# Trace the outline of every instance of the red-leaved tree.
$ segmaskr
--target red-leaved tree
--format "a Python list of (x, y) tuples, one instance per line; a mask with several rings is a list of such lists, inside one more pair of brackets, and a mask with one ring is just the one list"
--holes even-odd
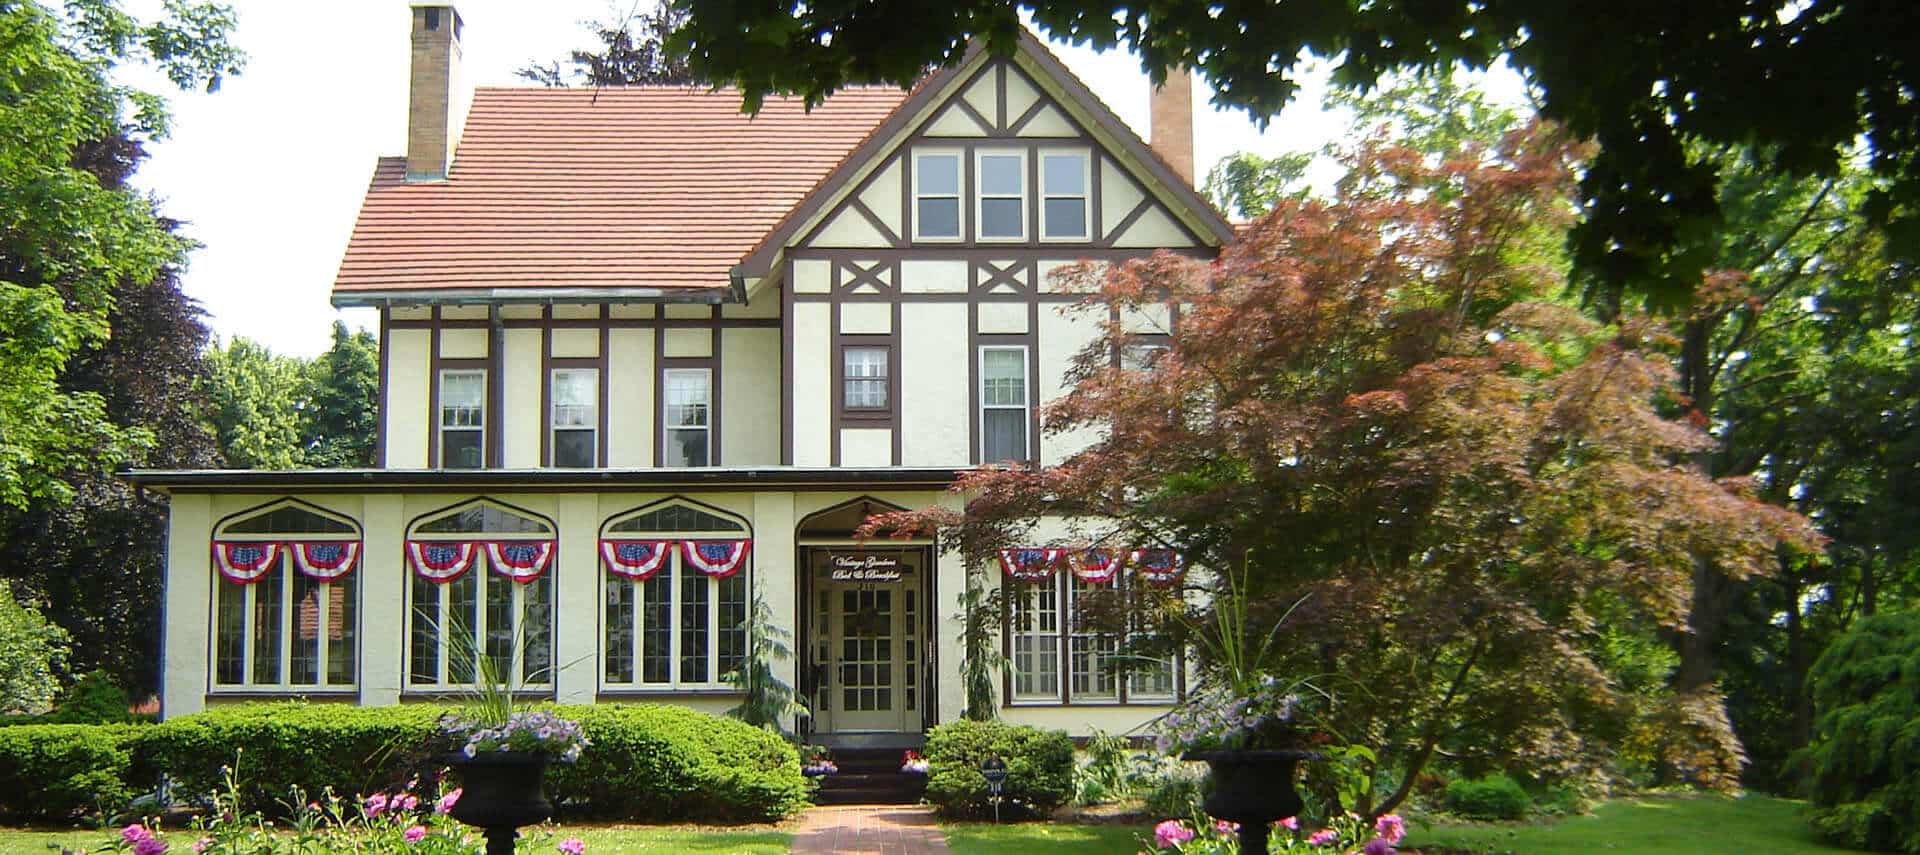
[[(1689, 461), (1708, 441), (1696, 426), (1666, 417), (1674, 372), (1657, 350), (1661, 327), (1632, 319), (1601, 326), (1565, 303), (1560, 242), (1572, 217), (1573, 167), (1582, 147), (1536, 125), (1443, 160), (1377, 143), (1360, 149), (1333, 200), (1283, 201), (1209, 263), (1167, 254), (1103, 269), (1088, 264), (1062, 274), (1097, 292), (1080, 310), (1110, 320), (1074, 363), (1071, 392), (1045, 408), (1046, 429), (1096, 438), (1064, 462), (1038, 470), (987, 468), (967, 475), (956, 488), (969, 497), (963, 514), (934, 508), (873, 518), (870, 531), (937, 532), (975, 567), (990, 567), (993, 549), (1028, 542), (1039, 519), (1069, 519), (1079, 544), (1178, 546), (1195, 567), (1244, 569), (1251, 610), (1273, 621), (1296, 601), (1269, 667), (1288, 677), (1307, 676), (1330, 696), (1322, 724), (1339, 739), (1371, 748), (1392, 788), (1349, 807), (1374, 815), (1394, 809), (1437, 753), (1464, 770), (1502, 768), (1550, 780), (1592, 780), (1636, 740), (1657, 745), (1658, 760), (1706, 785), (1732, 785), (1741, 759), (1717, 694), (1672, 697), (1659, 680), (1633, 680), (1620, 665), (1625, 649), (1663, 628), (1684, 629), (1696, 556), (1743, 574), (1769, 567), (1775, 548), (1815, 543), (1805, 520), (1753, 499), (1744, 483), (1715, 483)], [(1122, 367), (1114, 355), (1131, 340), (1119, 317), (1157, 303), (1179, 307), (1171, 350), (1147, 368)]]

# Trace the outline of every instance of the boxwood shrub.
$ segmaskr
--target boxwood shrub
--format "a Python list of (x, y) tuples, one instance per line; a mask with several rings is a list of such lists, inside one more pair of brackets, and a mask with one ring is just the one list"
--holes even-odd
[[(670, 705), (551, 706), (553, 712), (580, 721), (592, 745), (578, 764), (549, 766), (547, 793), (554, 802), (576, 816), (617, 819), (745, 821), (780, 819), (806, 806), (809, 790), (795, 749), (778, 736), (740, 722)], [(168, 773), (179, 796), (205, 794), (223, 785), (223, 768), (237, 762), (243, 805), (271, 813), (282, 812), (294, 786), (311, 799), (329, 787), (342, 796), (394, 788), (416, 775), (429, 776), (443, 765), (428, 745), (447, 706), (358, 707), (290, 702), (219, 708), (140, 729), (138, 773)]]
[(131, 736), (143, 728), (120, 725), (72, 725), (48, 724), (0, 728), (0, 814), (14, 819), (65, 820), (84, 815), (109, 813), (125, 805), (133, 794), (130, 785)]
[(1457, 779), (1448, 784), (1445, 791), (1445, 801), (1449, 812), (1468, 818), (1483, 820), (1517, 820), (1525, 817), (1532, 805), (1531, 795), (1517, 782), (1504, 774), (1493, 774), (1477, 780)]
[(1074, 745), (1066, 733), (1001, 722), (961, 720), (938, 726), (928, 733), (925, 755), (930, 764), (926, 798), (944, 814), (961, 817), (992, 816), (993, 808), (986, 781), (978, 769), (983, 760), (997, 756), (1006, 762), (1009, 773), (1004, 783), (1002, 817), (1043, 817), (1073, 796)]

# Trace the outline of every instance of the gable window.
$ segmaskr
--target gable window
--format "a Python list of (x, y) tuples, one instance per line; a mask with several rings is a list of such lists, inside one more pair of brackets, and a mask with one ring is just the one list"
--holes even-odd
[(977, 153), (977, 209), (978, 235), (982, 240), (1024, 240), (1026, 235), (1025, 223), (1026, 217), (1025, 188), (1026, 161), (1025, 152), (984, 150)]
[(550, 390), (551, 401), (550, 428), (551, 467), (592, 467), (597, 465), (599, 373), (596, 369), (575, 369), (553, 369)]
[(665, 445), (663, 464), (669, 467), (703, 467), (711, 465), (711, 370), (704, 368), (673, 368), (663, 372)]
[(443, 468), (480, 468), (484, 466), (484, 449), (486, 389), (486, 372), (479, 370), (444, 370), (440, 372), (438, 393), (439, 465)]
[(884, 412), (890, 408), (889, 390), (890, 380), (889, 376), (890, 348), (882, 346), (847, 346), (842, 349), (843, 383), (843, 408), (850, 411)]
[(981, 462), (1030, 461), (1029, 437), (1030, 409), (1027, 376), (1027, 349), (1022, 346), (996, 346), (980, 348)]
[(950, 151), (916, 152), (914, 159), (913, 176), (915, 204), (914, 215), (915, 238), (956, 239), (961, 238), (961, 154)]
[(213, 559), (216, 566), (213, 648), (213, 687), (258, 690), (350, 689), (356, 682), (357, 571), (361, 538), (358, 527), (349, 521), (287, 500), (218, 526), (213, 537)]
[(1089, 160), (1085, 152), (1046, 152), (1041, 155), (1042, 236), (1049, 239), (1084, 239), (1088, 237)]
[(719, 688), (723, 676), (740, 668), (745, 654), (751, 542), (745, 524), (737, 518), (678, 500), (613, 519), (604, 529), (601, 540), (604, 617), (602, 684), (615, 689)]
[(552, 523), (528, 513), (481, 499), (423, 517), (408, 527), (405, 550), (412, 577), (408, 590), (407, 689), (428, 692), (477, 684), (482, 664), (515, 687), (544, 687), (552, 684), (554, 596), (551, 569), (555, 565), (556, 531)]

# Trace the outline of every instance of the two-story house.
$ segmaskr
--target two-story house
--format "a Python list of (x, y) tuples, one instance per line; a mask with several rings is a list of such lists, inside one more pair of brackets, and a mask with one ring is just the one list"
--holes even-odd
[[(817, 742), (915, 744), (926, 726), (961, 714), (958, 598), (972, 570), (1001, 584), (1002, 568), (969, 568), (930, 541), (856, 541), (853, 529), (871, 512), (962, 501), (947, 491), (959, 469), (1006, 460), (1043, 465), (1069, 456), (1086, 437), (1042, 435), (1039, 404), (1062, 393), (1067, 362), (1095, 335), (1095, 322), (1048, 273), (1077, 259), (1122, 260), (1164, 249), (1209, 256), (1231, 235), (1228, 224), (1192, 187), (1190, 88), (1168, 86), (1154, 107), (1160, 150), (1150, 149), (1031, 36), (1007, 58), (977, 50), (908, 91), (854, 87), (808, 113), (797, 100), (771, 99), (756, 117), (740, 114), (738, 92), (676, 86), (581, 89), (484, 88), (458, 96), (461, 19), (448, 4), (413, 7), (408, 154), (379, 160), (334, 286), (334, 305), (379, 310), (381, 466), (364, 470), (135, 472), (132, 481), (170, 496), (162, 709), (171, 717), (232, 700), (289, 697), (378, 705), (442, 697), (476, 678), (456, 633), (505, 664), (522, 638), (517, 677), (534, 693), (568, 703), (660, 700), (720, 712), (739, 698), (721, 678), (742, 659), (747, 608), (755, 590), (796, 638), (797, 660), (778, 664), (814, 712), (805, 726)], [(1137, 584), (1133, 572), (1075, 574), (1059, 564), (1019, 587), (1005, 632), (1004, 718), (1073, 731), (1125, 730), (1165, 710), (1183, 684), (1179, 667), (1115, 670), (1116, 641), (1075, 621), (1077, 603), (1096, 587)], [(1178, 321), (1170, 307), (1124, 319), (1148, 349)]]

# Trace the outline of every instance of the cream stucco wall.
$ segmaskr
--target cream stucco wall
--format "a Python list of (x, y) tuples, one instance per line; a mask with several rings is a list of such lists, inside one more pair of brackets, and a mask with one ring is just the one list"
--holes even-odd
[(653, 350), (654, 336), (651, 329), (615, 329), (609, 332), (608, 389), (608, 465), (614, 467), (645, 467), (654, 465), (655, 379), (657, 375)]
[[(1074, 356), (1100, 335), (1101, 312), (1067, 305), (1043, 307), (1039, 314), (1039, 369), (1040, 385), (1037, 400), (1043, 405), (1065, 395), (1071, 389), (1066, 378)], [(1043, 465), (1057, 464), (1097, 441), (1101, 433), (1098, 429), (1083, 427), (1066, 433), (1043, 433), (1041, 440), (1041, 461)]]
[(902, 464), (910, 466), (952, 465), (969, 461), (968, 363), (967, 340), (963, 333), (967, 320), (967, 307), (956, 303), (929, 303), (904, 306), (902, 312), (902, 373), (901, 392)]
[(793, 464), (800, 466), (826, 466), (831, 464), (830, 409), (832, 405), (830, 329), (829, 307), (823, 304), (803, 303), (794, 305), (792, 382), (793, 386)]
[(382, 402), (381, 416), (385, 421), (385, 461), (388, 468), (423, 468), (427, 466), (430, 434), (431, 335), (428, 330), (396, 329), (388, 332), (387, 378), (386, 399)]
[(723, 378), (719, 411), (721, 415), (721, 462), (730, 467), (779, 465), (781, 453), (780, 411), (781, 407), (780, 369), (781, 353), (780, 330), (766, 327), (722, 330), (720, 354)]
[(543, 331), (538, 329), (508, 328), (504, 334), (502, 405), (497, 411), (502, 422), (502, 465), (506, 468), (531, 468), (541, 466), (541, 436), (545, 421), (542, 403), (541, 355), (544, 344)]

